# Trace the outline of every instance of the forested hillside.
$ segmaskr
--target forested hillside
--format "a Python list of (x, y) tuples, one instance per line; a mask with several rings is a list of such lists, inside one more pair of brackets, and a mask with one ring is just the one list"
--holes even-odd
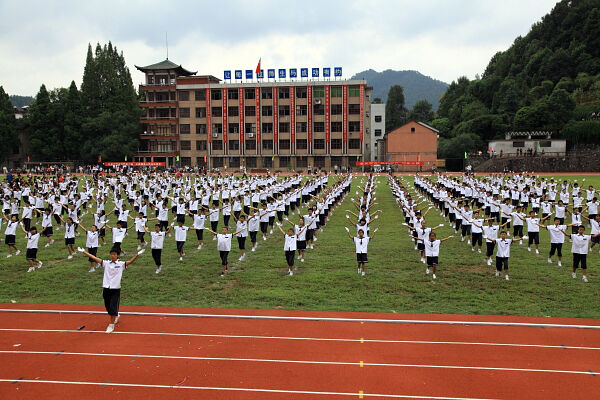
[(517, 37), (510, 48), (493, 56), (480, 79), (470, 80), (463, 76), (451, 83), (447, 91), (442, 97), (437, 117), (431, 124), (440, 130), (439, 156), (443, 158), (459, 158), (467, 151), (485, 149), (487, 140), (502, 137), (507, 130), (549, 130), (554, 132), (553, 137), (566, 138), (571, 146), (584, 143), (600, 143), (600, 121), (594, 115), (600, 111), (600, 0), (563, 0), (556, 4), (552, 11), (532, 26), (530, 32), (524, 37)]

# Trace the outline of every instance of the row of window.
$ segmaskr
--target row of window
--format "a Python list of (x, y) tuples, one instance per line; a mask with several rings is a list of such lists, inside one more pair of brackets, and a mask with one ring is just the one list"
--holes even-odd
[[(227, 161), (228, 167), (235, 168), (240, 167), (241, 157), (235, 157), (231, 158), (223, 157), (211, 157), (211, 163), (212, 167), (217, 168), (223, 167)], [(291, 165), (291, 156), (278, 156), (279, 167), (285, 168)], [(248, 157), (244, 159), (244, 165), (248, 168), (256, 168), (258, 157)], [(325, 167), (325, 156), (314, 156), (312, 164), (316, 167)], [(296, 156), (295, 165), (299, 168), (306, 168), (308, 165), (308, 157), (300, 158)], [(262, 158), (262, 166), (266, 168), (271, 168), (273, 165), (273, 160), (270, 156)], [(331, 156), (330, 161), (331, 165), (342, 165), (342, 157), (338, 156)], [(191, 166), (191, 157), (180, 157), (181, 166)], [(198, 166), (202, 167), (207, 165), (207, 163), (203, 157), (197, 157), (196, 160)]]
[[(290, 87), (279, 87), (277, 90), (277, 95), (279, 99), (290, 99)], [(271, 87), (260, 88), (260, 95), (262, 99), (273, 99), (273, 91)], [(315, 86), (313, 89), (313, 97), (317, 98), (321, 98), (325, 97), (325, 86)], [(295, 87), (295, 94), (296, 98), (307, 98), (308, 91), (306, 87)], [(227, 89), (227, 98), (230, 100), (239, 100), (239, 94), (238, 88)], [(330, 86), (330, 97), (342, 97), (342, 86)], [(348, 86), (348, 97), (360, 97), (360, 86)], [(195, 101), (206, 101), (206, 90), (197, 90), (193, 92)], [(245, 88), (243, 91), (245, 99), (255, 99), (256, 95), (255, 88)], [(211, 100), (222, 100), (222, 89), (210, 89)], [(178, 94), (179, 101), (190, 101), (190, 91), (180, 90)]]
[[(283, 139), (278, 141), (280, 150), (290, 150), (291, 140)], [(325, 139), (313, 139), (313, 149), (325, 149)], [(350, 139), (348, 142), (348, 149), (360, 149), (361, 144), (359, 139)], [(197, 151), (203, 151), (207, 150), (207, 141), (203, 140), (195, 141), (195, 146)], [(296, 149), (301, 150), (306, 150), (308, 147), (308, 141), (304, 139), (296, 140)], [(180, 143), (180, 150), (192, 150), (192, 142), (188, 140), (182, 140)], [(240, 142), (237, 140), (228, 140), (228, 146), (229, 150), (239, 150), (240, 146)], [(342, 149), (342, 139), (331, 139), (331, 149)], [(273, 150), (273, 140), (262, 140), (262, 150)], [(244, 142), (246, 150), (256, 150), (256, 146), (257, 144), (255, 140), (248, 140)], [(214, 140), (212, 143), (212, 150), (223, 150), (223, 140)]]
[[(348, 121), (348, 132), (360, 132), (360, 121)], [(261, 123), (261, 133), (273, 133), (273, 123), (269, 122)], [(325, 122), (313, 122), (313, 132), (320, 133), (325, 132)], [(308, 122), (297, 122), (295, 131), (299, 133), (303, 133), (308, 131)], [(279, 122), (279, 133), (286, 133), (290, 132), (290, 122)], [(331, 132), (342, 132), (343, 122), (331, 122)], [(207, 133), (207, 124), (195, 124), (195, 128), (196, 134), (203, 134)], [(239, 123), (229, 123), (227, 132), (232, 134), (239, 133)], [(256, 123), (245, 123), (245, 133), (256, 133)], [(180, 124), (180, 134), (191, 134), (191, 124)], [(223, 124), (215, 122), (212, 126), (212, 133), (223, 133)], [(381, 130), (375, 130), (376, 136), (381, 135)], [(377, 135), (377, 131), (379, 131), (379, 135)]]
[[(330, 109), (331, 115), (341, 115), (343, 110), (342, 104), (331, 104)], [(322, 104), (313, 104), (313, 115), (325, 115), (325, 106)], [(360, 114), (360, 104), (348, 104), (348, 114), (352, 115), (356, 115)], [(269, 105), (261, 107), (261, 116), (273, 116), (274, 107)], [(290, 105), (280, 105), (278, 108), (279, 116), (290, 116)], [(195, 107), (195, 118), (206, 118), (206, 107)], [(189, 118), (191, 114), (189, 107), (181, 107), (179, 110), (179, 118)], [(229, 106), (227, 109), (228, 115), (234, 117), (239, 116), (239, 106)], [(244, 106), (245, 116), (256, 116), (256, 106)], [(307, 105), (296, 105), (296, 115), (307, 115)], [(222, 117), (222, 107), (211, 107), (211, 117)], [(167, 111), (166, 116), (169, 116)], [(151, 108), (151, 115), (153, 111)]]

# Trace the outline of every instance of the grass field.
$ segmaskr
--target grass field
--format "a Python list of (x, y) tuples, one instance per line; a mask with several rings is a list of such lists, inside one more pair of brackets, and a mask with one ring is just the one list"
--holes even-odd
[[(238, 262), (237, 242), (233, 239), (230, 260), (231, 273), (223, 279), (218, 276), (221, 268), (215, 241), (205, 231), (205, 246), (197, 252), (194, 232), (189, 232), (184, 261), (178, 262), (174, 238), (166, 238), (163, 254), (163, 273), (156, 275), (149, 251), (126, 271), (123, 278), (122, 305), (223, 307), (234, 308), (267, 308), (426, 313), (448, 313), (578, 317), (600, 317), (600, 280), (598, 247), (588, 256), (589, 284), (571, 277), (570, 243), (566, 243), (562, 269), (546, 262), (549, 245), (548, 232), (541, 232), (540, 256), (527, 252), (526, 246), (512, 246), (510, 281), (494, 277), (494, 267), (485, 265), (484, 254), (472, 253), (468, 245), (455, 238), (442, 244), (437, 280), (433, 282), (425, 270), (402, 222), (402, 214), (391, 193), (385, 175), (377, 178), (377, 207), (383, 209), (383, 215), (372, 224), (381, 228), (369, 247), (369, 262), (366, 277), (357, 276), (354, 248), (343, 227), (346, 222), (345, 209), (354, 209), (348, 196), (336, 210), (312, 250), (307, 250), (305, 264), (297, 261), (298, 271), (293, 277), (287, 277), (282, 235), (275, 234), (266, 241), (260, 240), (256, 253), (248, 252), (245, 262)], [(102, 270), (88, 274), (88, 260), (79, 254), (67, 261), (62, 230), (55, 234), (56, 244), (46, 249), (41, 238), (38, 256), (46, 266), (32, 273), (25, 273), (27, 266), (24, 254), (7, 259), (7, 245), (0, 244), (0, 302), (101, 304)], [(129, 254), (135, 254), (135, 233), (131, 230), (122, 247)], [(600, 176), (569, 176), (563, 178), (570, 180), (586, 178), (585, 187), (589, 184), (600, 187)], [(440, 215), (432, 210), (428, 217), (429, 227), (442, 222)], [(446, 226), (437, 231), (439, 239), (452, 234), (453, 230)], [(99, 248), (98, 256), (107, 258), (110, 245)], [(17, 235), (17, 245), (24, 251), (25, 241), (22, 234)], [(353, 183), (351, 194), (365, 177), (356, 177)], [(85, 246), (85, 234), (75, 241), (78, 246)], [(405, 181), (413, 191), (412, 177), (402, 177)], [(84, 226), (90, 225), (91, 215), (83, 217)], [(112, 209), (112, 204), (107, 204), (106, 210)]]

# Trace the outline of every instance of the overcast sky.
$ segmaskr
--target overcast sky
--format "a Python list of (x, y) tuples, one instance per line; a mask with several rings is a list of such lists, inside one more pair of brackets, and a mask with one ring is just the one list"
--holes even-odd
[(245, 1), (74, 1), (0, 0), (0, 83), (9, 94), (35, 95), (43, 82), (48, 88), (67, 87), (72, 79), (80, 86), (88, 43), (112, 41), (124, 54), (136, 87), (144, 78), (133, 66), (151, 64), (166, 59), (165, 32), (168, 32), (169, 59), (199, 74), (212, 74), (222, 79), (224, 69), (254, 69), (261, 56), (263, 69), (274, 68), (342, 66), (345, 78), (366, 69), (417, 70), (424, 74), (449, 83), (463, 74), (470, 78), (482, 73), (494, 52), (507, 49), (518, 35), (525, 35), (533, 24), (552, 9), (557, 0), (461, 0), (331, 1), (327, 0), (283, 1), (251, 0)]

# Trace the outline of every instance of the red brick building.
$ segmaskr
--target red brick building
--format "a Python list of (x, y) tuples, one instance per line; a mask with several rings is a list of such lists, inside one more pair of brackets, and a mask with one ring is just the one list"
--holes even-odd
[(422, 122), (412, 121), (390, 132), (386, 133), (385, 142), (386, 161), (424, 161), (424, 166), (400, 165), (395, 165), (394, 170), (403, 172), (416, 171), (431, 171), (437, 164), (437, 153), (438, 137), (439, 131), (432, 127)]

